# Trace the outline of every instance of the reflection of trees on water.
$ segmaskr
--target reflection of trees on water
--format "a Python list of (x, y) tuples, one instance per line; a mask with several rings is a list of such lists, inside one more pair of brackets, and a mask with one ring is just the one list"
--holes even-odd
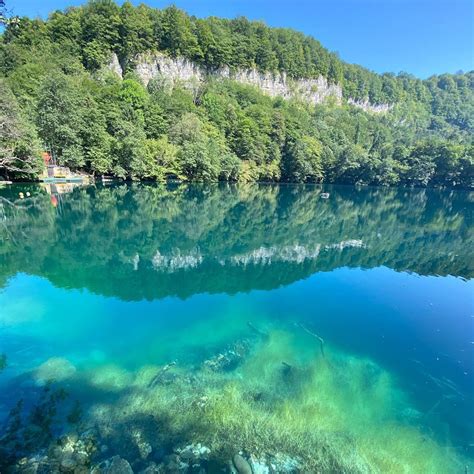
[(63, 195), (61, 212), (51, 205), (50, 196), (36, 188), (31, 188), (31, 198), (14, 202), (15, 188), (3, 193), (14, 205), (2, 201), (3, 224), (0, 230), (0, 262), (3, 281), (19, 271), (44, 276), (58, 286), (87, 288), (97, 293), (117, 296), (125, 299), (154, 298), (170, 295), (185, 297), (198, 292), (232, 292), (274, 288), (306, 277), (317, 271), (328, 271), (342, 266), (370, 268), (382, 265), (401, 271), (411, 271), (426, 275), (453, 275), (470, 278), (474, 271), (467, 243), (473, 239), (470, 193), (451, 191), (340, 187), (328, 188), (330, 198), (322, 201), (319, 188), (310, 186), (230, 185), (221, 186), (185, 185), (140, 185), (75, 189), (71, 194)]

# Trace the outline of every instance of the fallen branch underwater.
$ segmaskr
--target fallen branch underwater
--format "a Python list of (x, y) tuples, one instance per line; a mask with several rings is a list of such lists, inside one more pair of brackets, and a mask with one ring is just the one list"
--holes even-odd
[(15, 203), (8, 199), (2, 196), (0, 196), (0, 201), (1, 201), (13, 207), (17, 208), (20, 207), (15, 204)]
[(306, 328), (303, 324), (299, 323), (296, 324), (296, 325), (309, 334), (315, 338), (319, 340), (321, 353), (324, 358), (325, 358), (324, 347), (324, 339), (320, 337), (320, 336)]
[(268, 337), (268, 333), (265, 332), (257, 328), (252, 322), (248, 321), (247, 324), (252, 330), (260, 336), (263, 337)]
[(156, 386), (159, 382), (161, 377), (164, 374), (170, 369), (177, 364), (176, 361), (172, 361), (161, 368), (158, 372), (149, 383), (147, 388), (152, 388)]

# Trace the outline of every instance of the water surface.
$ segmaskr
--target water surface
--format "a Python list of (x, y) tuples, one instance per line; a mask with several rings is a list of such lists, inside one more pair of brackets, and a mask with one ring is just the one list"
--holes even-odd
[[(0, 420), (7, 431), (8, 414), (18, 399), (24, 399), (24, 421), (28, 424), (28, 411), (37, 405), (45, 386), (67, 389), (68, 397), (60, 402), (51, 427), (52, 436), (94, 425), (109, 452), (94, 454), (96, 461), (119, 452), (139, 471), (151, 462), (162, 464), (177, 447), (200, 442), (211, 450), (210, 472), (239, 450), (262, 460), (285, 454), (302, 471), (350, 470), (356, 472), (461, 472), (472, 467), (474, 435), (474, 374), (473, 237), (472, 192), (342, 187), (325, 187), (330, 199), (321, 199), (322, 187), (258, 185), (122, 185), (76, 188), (67, 193), (35, 186), (17, 185), (1, 190), (0, 267), (0, 353), (7, 354), (7, 366), (0, 374)], [(145, 457), (138, 448), (137, 434), (151, 446)], [(66, 420), (68, 411), (80, 405), (80, 419)], [(28, 447), (31, 453), (45, 449), (45, 440)], [(17, 198), (20, 191), (31, 194), (22, 200)]]

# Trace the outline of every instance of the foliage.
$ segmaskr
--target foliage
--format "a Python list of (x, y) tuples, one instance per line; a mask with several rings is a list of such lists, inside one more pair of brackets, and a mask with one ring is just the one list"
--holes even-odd
[(0, 173), (6, 176), (18, 177), (22, 177), (37, 173), (40, 168), (40, 161), (39, 144), (34, 130), (24, 117), (18, 106), (17, 100), (6, 83), (0, 79)]
[[(473, 187), (474, 73), (442, 74), (423, 81), (405, 73), (378, 75), (356, 65), (345, 63), (314, 39), (289, 29), (275, 28), (242, 17), (231, 20), (215, 18), (197, 19), (173, 6), (160, 10), (141, 5), (135, 7), (128, 1), (119, 6), (111, 0), (91, 0), (86, 5), (52, 13), (47, 20), (23, 18), (8, 22), (0, 40), (2, 86), (2, 114), (8, 114), (10, 126), (2, 137), (2, 175), (23, 177), (25, 170), (38, 172), (33, 163), (41, 143), (62, 164), (94, 174), (108, 173), (131, 179), (161, 179), (171, 175), (191, 180), (275, 180), (305, 182), (336, 182), (392, 185), (393, 184)], [(210, 80), (189, 90), (184, 84), (168, 84), (161, 78), (154, 78), (145, 88), (135, 73), (138, 55), (154, 51), (188, 59), (210, 71), (225, 66), (231, 69), (254, 69), (264, 72), (284, 72), (291, 78), (325, 77), (329, 82), (340, 85), (345, 99), (392, 105), (389, 112), (375, 115), (349, 105), (326, 104), (313, 107), (307, 104), (270, 98), (254, 88), (223, 80)], [(124, 72), (123, 81), (105, 68), (113, 53), (117, 55)], [(199, 123), (198, 138), (186, 138), (177, 128)]]

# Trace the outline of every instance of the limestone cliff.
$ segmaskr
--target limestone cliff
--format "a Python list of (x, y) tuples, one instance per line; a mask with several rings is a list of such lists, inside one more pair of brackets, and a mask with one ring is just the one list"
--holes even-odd
[[(161, 53), (140, 54), (135, 60), (136, 72), (146, 86), (152, 78), (158, 78), (171, 85), (178, 82), (191, 89), (197, 89), (201, 83), (209, 77), (231, 79), (241, 83), (256, 86), (264, 93), (272, 97), (282, 97), (286, 99), (295, 98), (314, 104), (320, 104), (332, 99), (338, 104), (343, 104), (343, 96), (341, 87), (336, 84), (329, 84), (326, 78), (322, 76), (310, 79), (291, 79), (283, 72), (272, 73), (268, 72), (261, 72), (255, 69), (232, 71), (227, 66), (214, 70), (210, 70), (196, 64), (184, 58), (173, 58)], [(392, 107), (388, 104), (372, 104), (367, 101), (358, 101), (349, 99), (348, 103), (373, 113), (385, 113)], [(123, 71), (116, 56), (114, 53), (108, 67), (121, 76)]]

